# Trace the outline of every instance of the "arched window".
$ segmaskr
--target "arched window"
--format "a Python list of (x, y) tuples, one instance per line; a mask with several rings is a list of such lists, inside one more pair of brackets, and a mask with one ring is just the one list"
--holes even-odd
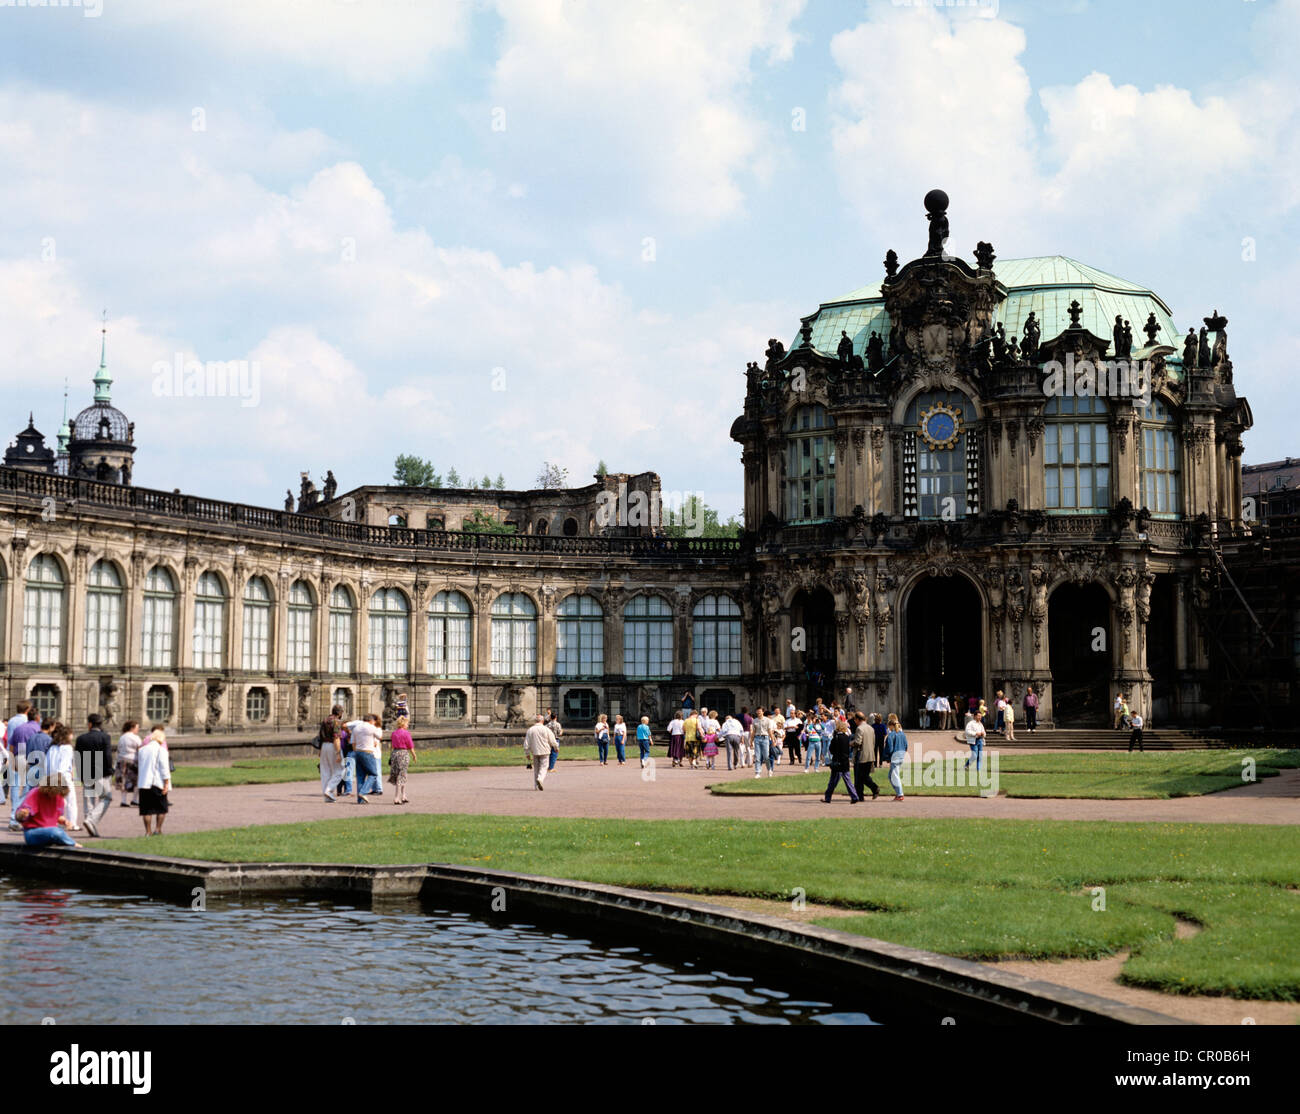
[(1045, 503), (1048, 511), (1094, 511), (1110, 507), (1110, 449), (1107, 405), (1104, 399), (1091, 396), (1050, 398), (1044, 406), (1044, 443)]
[(249, 579), (245, 588), (243, 600), (242, 668), (250, 671), (267, 672), (270, 666), (269, 655), (270, 638), (271, 592), (264, 578), (255, 576)]
[(403, 592), (394, 588), (381, 588), (371, 596), (369, 615), (369, 673), (380, 676), (394, 676), (406, 674), (409, 668), (409, 605)]
[(223, 663), (226, 596), (220, 578), (213, 572), (206, 572), (200, 576), (196, 588), (193, 656), (195, 669), (220, 669)]
[(640, 595), (631, 600), (624, 609), (624, 667), (627, 678), (644, 679), (666, 679), (672, 675), (673, 642), (672, 607), (660, 596)]
[(115, 667), (121, 665), (121, 638), (123, 607), (122, 581), (114, 565), (106, 560), (99, 560), (91, 567), (88, 577), (84, 638), (84, 664), (89, 667)]
[(468, 678), (470, 670), (471, 642), (471, 608), (468, 600), (462, 593), (455, 591), (441, 591), (435, 594), (430, 604), (428, 619), (428, 670), (431, 675), (440, 678)]
[(549, 528), (549, 523), (547, 519), (543, 518), (538, 520), (535, 533), (539, 535), (544, 535), (548, 534)]
[(577, 536), (578, 532), (578, 522), (574, 517), (569, 517), (564, 520), (563, 527), (563, 532), (564, 536), (569, 537)]
[(911, 401), (905, 412), (902, 454), (902, 488), (903, 512), (906, 517), (948, 520), (979, 512), (979, 448), (973, 404), (962, 392), (933, 391), (921, 394)]
[(1154, 397), (1149, 406), (1139, 409), (1141, 439), (1142, 502), (1152, 514), (1175, 517), (1181, 515), (1180, 488), (1180, 459), (1173, 417), (1164, 401)]
[(289, 594), (287, 616), (286, 668), (291, 672), (300, 674), (309, 673), (312, 668), (313, 597), (309, 587), (303, 580), (293, 582)]
[(346, 586), (337, 584), (331, 592), (329, 600), (329, 672), (336, 674), (347, 674), (353, 671), (353, 648), (355, 640), (355, 607), (352, 594)]
[(170, 669), (175, 667), (174, 645), (175, 641), (176, 601), (175, 581), (169, 571), (161, 566), (153, 566), (146, 575), (143, 598), (141, 662), (145, 668)]
[(730, 677), (739, 675), (741, 671), (741, 610), (734, 600), (724, 595), (706, 595), (698, 601), (693, 610), (692, 653), (694, 674), (699, 678)]
[(820, 404), (796, 409), (787, 421), (786, 518), (793, 522), (822, 520), (834, 516), (834, 487), (835, 459), (832, 432), (834, 423)]
[(557, 640), (556, 675), (565, 679), (596, 678), (604, 674), (603, 645), (603, 608), (592, 596), (574, 594), (564, 599), (557, 609)]
[(533, 677), (536, 673), (536, 655), (537, 633), (536, 607), (528, 596), (522, 593), (503, 593), (493, 602), (491, 610), (491, 672), (496, 677)]
[(24, 598), (23, 659), (27, 664), (50, 665), (59, 664), (62, 653), (62, 635), (64, 580), (57, 558), (44, 553), (33, 559), (28, 570)]

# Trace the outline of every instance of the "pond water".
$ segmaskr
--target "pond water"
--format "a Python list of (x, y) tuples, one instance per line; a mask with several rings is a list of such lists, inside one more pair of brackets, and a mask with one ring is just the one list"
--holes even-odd
[(636, 946), (615, 946), (522, 923), (488, 922), (463, 913), (402, 902), (372, 908), (308, 899), (209, 901), (205, 910), (142, 895), (116, 895), (0, 877), (0, 931), (9, 961), (0, 966), (0, 1023), (92, 1024), (385, 1023), (649, 1023), (870, 1024), (866, 1013), (748, 976), (719, 956), (692, 962)]

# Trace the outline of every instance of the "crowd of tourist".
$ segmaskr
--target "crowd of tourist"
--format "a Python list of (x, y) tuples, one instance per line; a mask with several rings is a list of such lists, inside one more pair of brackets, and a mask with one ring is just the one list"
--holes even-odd
[(18, 701), (14, 715), (0, 724), (0, 766), (10, 811), (8, 830), (22, 833), (28, 846), (82, 846), (68, 833), (85, 831), (96, 838), (111, 804), (114, 788), (121, 790), (121, 806), (135, 808), (142, 819), (146, 835), (161, 834), (169, 806), (172, 766), (163, 726), (154, 727), (143, 741), (136, 721), (126, 721), (115, 748), (99, 714), (88, 715), (85, 731), (74, 737), (72, 727), (46, 715), (28, 700)]

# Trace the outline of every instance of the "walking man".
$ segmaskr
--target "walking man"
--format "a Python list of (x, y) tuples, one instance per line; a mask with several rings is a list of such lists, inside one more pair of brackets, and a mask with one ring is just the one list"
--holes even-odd
[(1144, 752), (1143, 740), (1143, 718), (1138, 712), (1134, 711), (1130, 717), (1131, 730), (1128, 748), (1128, 752), (1132, 753), (1135, 743), (1136, 743), (1139, 752)]
[(964, 768), (969, 769), (972, 756), (974, 759), (977, 772), (980, 772), (982, 751), (986, 735), (986, 730), (982, 721), (982, 713), (978, 712), (967, 722), (965, 732), (971, 752), (971, 756), (967, 758)]
[(549, 766), (549, 759), (556, 742), (553, 733), (547, 725), (543, 716), (539, 714), (535, 718), (535, 723), (527, 730), (524, 740), (524, 750), (533, 774), (535, 787), (540, 791), (544, 790), (544, 782)]
[(92, 713), (88, 718), (88, 731), (78, 736), (75, 742), (75, 755), (78, 779), (84, 787), (85, 812), (84, 825), (92, 836), (99, 837), (99, 824), (111, 805), (112, 791), (113, 745), (109, 735), (102, 730), (102, 716)]
[(1034, 733), (1036, 728), (1039, 699), (1031, 684), (1027, 689), (1023, 702), (1027, 728), (1030, 733)]
[(382, 743), (382, 732), (377, 715), (371, 714), (361, 719), (347, 723), (356, 765), (356, 804), (367, 804), (366, 792), (379, 792)]
[(871, 776), (875, 745), (875, 735), (871, 725), (862, 713), (854, 713), (855, 726), (853, 740), (854, 778), (854, 787), (859, 797), (864, 795), (864, 787), (870, 786), (873, 800), (879, 796), (879, 789)]
[(558, 717), (554, 713), (552, 709), (547, 709), (546, 724), (552, 735), (552, 747), (548, 760), (548, 771), (554, 770), (558, 760), (558, 754), (560, 746), (559, 741), (563, 733), (563, 729)]

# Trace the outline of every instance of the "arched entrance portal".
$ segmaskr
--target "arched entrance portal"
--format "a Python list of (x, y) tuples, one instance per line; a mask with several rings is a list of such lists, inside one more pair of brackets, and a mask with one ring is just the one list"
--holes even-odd
[(1066, 584), (1056, 588), (1049, 601), (1049, 663), (1052, 675), (1052, 714), (1055, 726), (1100, 727), (1109, 725), (1113, 643), (1110, 615), (1111, 601), (1104, 589), (1096, 583), (1083, 585)]
[(905, 604), (906, 671), (903, 707), (897, 710), (907, 725), (916, 725), (918, 710), (924, 707), (925, 697), (931, 690), (953, 698), (984, 694), (983, 646), (984, 617), (981, 598), (975, 586), (962, 575), (932, 577), (919, 581), (909, 594)]
[(792, 663), (795, 674), (803, 680), (802, 700), (805, 706), (811, 706), (819, 695), (828, 700), (833, 696), (837, 666), (837, 652), (834, 597), (827, 589), (820, 588), (812, 591), (798, 590), (791, 604)]

